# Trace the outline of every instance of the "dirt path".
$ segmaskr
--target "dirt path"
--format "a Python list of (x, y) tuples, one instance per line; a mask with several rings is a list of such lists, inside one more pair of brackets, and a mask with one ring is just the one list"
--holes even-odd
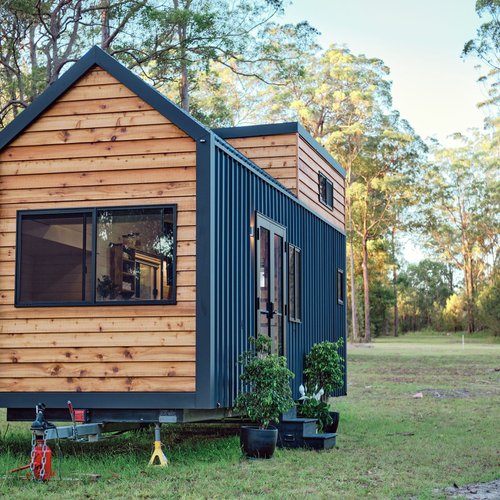
[(499, 479), (486, 483), (481, 483), (471, 484), (459, 487), (449, 487), (444, 490), (444, 493), (451, 498), (463, 498), (473, 500), (500, 500), (500, 479)]

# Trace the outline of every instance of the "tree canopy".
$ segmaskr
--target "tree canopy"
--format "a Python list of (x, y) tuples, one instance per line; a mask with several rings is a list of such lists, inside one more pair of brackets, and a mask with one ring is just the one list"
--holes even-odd
[[(394, 334), (424, 327), (443, 329), (467, 328), (470, 333), (483, 327), (498, 332), (499, 314), (498, 240), (500, 191), (498, 170), (499, 144), (500, 0), (476, 0), (476, 10), (482, 21), (474, 39), (465, 42), (463, 57), (477, 57), (486, 71), (480, 81), (488, 86), (489, 96), (481, 105), (492, 109), (484, 130), (456, 136), (452, 146), (421, 139), (393, 105), (390, 70), (381, 59), (351, 52), (346, 46), (334, 45), (323, 50), (317, 43), (318, 32), (306, 22), (295, 25), (278, 23), (277, 16), (287, 5), (281, 0), (19, 0), (5, 0), (0, 3), (0, 129), (8, 124), (92, 45), (96, 43), (210, 127), (298, 120), (346, 169), (346, 205), (340, 209), (345, 212), (348, 259), (349, 328), (353, 341), (370, 341), (373, 335)], [(426, 250), (426, 259), (416, 265), (403, 261), (404, 238), (412, 238)]]

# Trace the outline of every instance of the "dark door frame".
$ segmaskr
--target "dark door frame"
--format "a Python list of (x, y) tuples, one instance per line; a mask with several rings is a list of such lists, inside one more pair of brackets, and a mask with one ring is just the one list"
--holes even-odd
[[(287, 248), (287, 228), (273, 220), (257, 212), (255, 216), (256, 238), (255, 267), (256, 293), (256, 302), (255, 306), (256, 314), (256, 333), (260, 332), (261, 319), (262, 315), (266, 315), (269, 323), (269, 335), (273, 340), (272, 321), (273, 317), (277, 314), (282, 316), (281, 326), (282, 330), (282, 334), (278, 334), (278, 339), (282, 338), (282, 346), (273, 342), (272, 347), (272, 352), (284, 355), (286, 356), (286, 333), (288, 306), (288, 300), (287, 293), (288, 289), (287, 282), (287, 260), (286, 256)], [(261, 254), (261, 229), (266, 229), (269, 233), (269, 278), (268, 289), (269, 296), (265, 309), (261, 308), (260, 266)], [(276, 299), (275, 294), (275, 255), (274, 236), (282, 237), (282, 261), (281, 270), (282, 274), (281, 279), (282, 288), (281, 292), (282, 298), (281, 311), (277, 311), (275, 308)], [(279, 321), (276, 327), (279, 328)]]

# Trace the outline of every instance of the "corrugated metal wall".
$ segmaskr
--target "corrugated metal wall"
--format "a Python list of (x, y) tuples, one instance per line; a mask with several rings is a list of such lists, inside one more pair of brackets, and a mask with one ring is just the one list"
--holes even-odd
[[(337, 303), (336, 289), (337, 268), (345, 269), (345, 236), (288, 195), (257, 167), (243, 165), (238, 154), (221, 142), (216, 141), (215, 154), (215, 294), (215, 388), (216, 400), (224, 407), (231, 407), (240, 385), (239, 379), (240, 367), (237, 362), (239, 355), (248, 348), (248, 337), (255, 335), (255, 306), (256, 286), (254, 262), (254, 239), (250, 233), (256, 210), (286, 227), (288, 242), (302, 248), (302, 323), (287, 322), (287, 356), (290, 369), (297, 375), (293, 384), (294, 396), (298, 398), (298, 387), (302, 381), (303, 358), (313, 344), (323, 340), (335, 340), (345, 336), (345, 306)], [(337, 395), (345, 394), (345, 386)]]

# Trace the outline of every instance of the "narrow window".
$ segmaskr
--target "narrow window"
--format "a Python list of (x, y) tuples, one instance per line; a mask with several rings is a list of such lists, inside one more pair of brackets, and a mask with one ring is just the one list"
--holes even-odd
[(344, 271), (341, 269), (337, 269), (337, 298), (338, 304), (343, 305), (344, 303), (344, 292), (345, 288), (344, 279)]
[(16, 292), (16, 304), (21, 306), (34, 305), (95, 304), (104, 302), (125, 303), (175, 301), (175, 207), (171, 206), (154, 207), (108, 208), (103, 209), (30, 211), (18, 213), (18, 246)]
[(289, 245), (288, 260), (288, 289), (289, 317), (290, 321), (294, 321), (298, 322), (301, 321), (301, 249), (291, 244)]
[(320, 172), (318, 174), (319, 194), (319, 198), (320, 202), (328, 207), (328, 208), (333, 209), (333, 182)]

